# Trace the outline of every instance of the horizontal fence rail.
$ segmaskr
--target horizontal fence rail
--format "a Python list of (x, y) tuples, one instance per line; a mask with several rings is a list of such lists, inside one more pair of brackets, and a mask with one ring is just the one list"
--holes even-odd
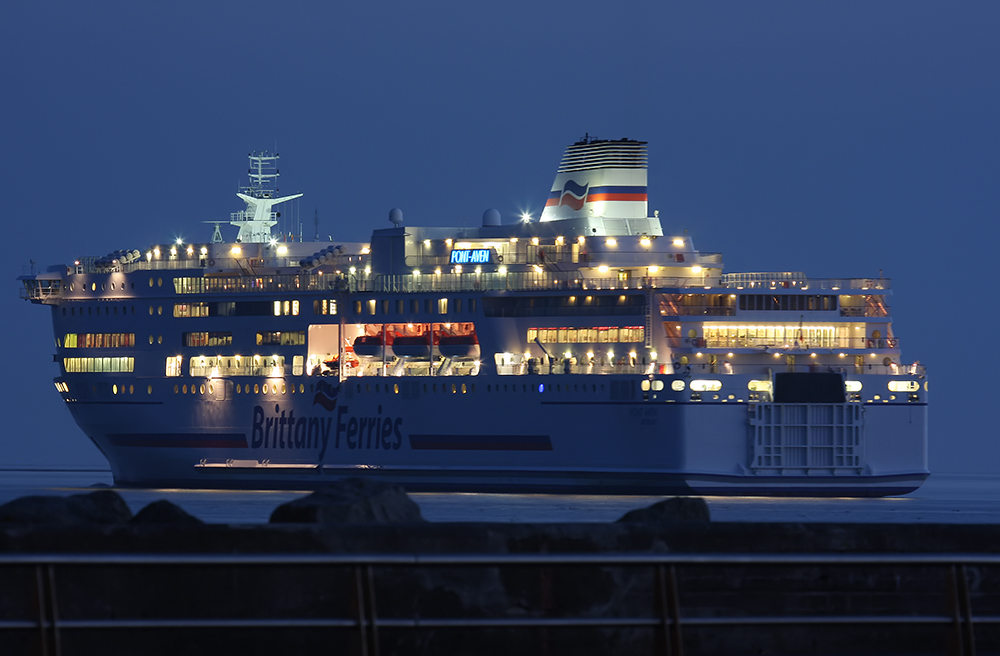
[[(22, 597), (33, 607), (16, 614), (8, 601), (0, 618), (0, 636), (14, 632), (35, 632), (35, 654), (73, 653), (64, 647), (68, 635), (86, 631), (211, 630), (325, 629), (348, 632), (353, 638), (353, 653), (380, 654), (380, 644), (387, 632), (422, 630), (653, 630), (653, 653), (680, 654), (685, 650), (685, 632), (724, 627), (862, 627), (873, 624), (905, 631), (914, 626), (937, 627), (946, 635), (949, 653), (975, 654), (976, 627), (1000, 625), (996, 599), (989, 599), (987, 612), (973, 614), (969, 581), (980, 582), (986, 578), (974, 568), (1000, 567), (1000, 555), (959, 553), (905, 554), (772, 553), (752, 554), (657, 554), (637, 553), (545, 554), (319, 554), (235, 555), (115, 554), (0, 554), (0, 577), (18, 569), (35, 572), (29, 579), (35, 594)], [(198, 578), (197, 572), (249, 569), (257, 573), (272, 567), (284, 572), (306, 568), (311, 576), (337, 567), (347, 572), (343, 589), (330, 591), (349, 599), (350, 612), (326, 616), (180, 617), (129, 617), (119, 608), (105, 617), (81, 616), (62, 607), (59, 602), (70, 583), (56, 584), (62, 576), (96, 569), (104, 581), (115, 569), (126, 569), (131, 577), (142, 576), (141, 572), (158, 572), (174, 585), (185, 576)], [(551, 572), (564, 568), (632, 568), (651, 574), (651, 601), (646, 614), (586, 616), (559, 615), (555, 611), (517, 616), (466, 616), (462, 617), (380, 616), (375, 584), (389, 585), (404, 571), (432, 572), (441, 568), (510, 570), (514, 568), (539, 570), (547, 587), (552, 588)], [(886, 594), (902, 604), (902, 608), (879, 607), (879, 612), (864, 612), (848, 604), (841, 612), (808, 612), (791, 602), (792, 612), (763, 612), (751, 599), (738, 607), (752, 612), (724, 615), (707, 613), (690, 598), (704, 592), (696, 585), (684, 584), (692, 574), (703, 577), (714, 568), (727, 572), (766, 567), (766, 580), (802, 582), (802, 572), (822, 572), (828, 578), (865, 579), (871, 594)], [(940, 597), (939, 613), (907, 607), (907, 595), (898, 585), (906, 570), (933, 596)], [(888, 568), (884, 582), (866, 568)], [(13, 599), (10, 576), (4, 579), (5, 596)], [(940, 576), (940, 586), (926, 582), (934, 576)], [(810, 596), (823, 589), (819, 585), (808, 589)], [(163, 594), (151, 584), (149, 594)]]

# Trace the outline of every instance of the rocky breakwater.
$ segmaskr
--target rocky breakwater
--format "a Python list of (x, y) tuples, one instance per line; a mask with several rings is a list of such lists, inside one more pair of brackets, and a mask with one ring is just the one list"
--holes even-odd
[[(204, 525), (168, 502), (155, 502), (133, 515), (111, 490), (67, 497), (22, 498), (0, 507), (0, 620), (29, 625), (43, 616), (49, 628), (0, 629), (7, 653), (33, 653), (58, 639), (61, 653), (221, 654), (325, 653), (440, 654), (580, 653), (587, 654), (691, 653), (708, 654), (811, 653), (961, 653), (975, 641), (982, 652), (1000, 645), (990, 625), (972, 626), (974, 614), (1000, 614), (997, 567), (797, 562), (802, 554), (870, 554), (890, 556), (963, 551), (991, 555), (1000, 551), (1000, 526), (712, 523), (703, 499), (675, 497), (632, 512), (611, 524), (432, 523), (424, 521), (416, 504), (400, 488), (350, 480), (276, 508), (268, 525)], [(630, 558), (661, 555), (778, 556), (766, 562), (623, 562)], [(879, 616), (913, 618), (903, 625), (852, 618), (832, 625), (807, 620), (828, 617), (861, 618)], [(621, 562), (578, 562), (573, 558), (620, 558)], [(553, 561), (509, 561), (551, 555)]]

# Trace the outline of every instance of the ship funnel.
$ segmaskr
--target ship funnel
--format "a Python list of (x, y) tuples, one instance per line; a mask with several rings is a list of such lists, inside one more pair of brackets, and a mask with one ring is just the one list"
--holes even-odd
[(634, 219), (647, 217), (647, 163), (646, 142), (624, 139), (614, 141), (592, 138), (587, 135), (580, 141), (567, 147), (550, 192), (548, 200), (540, 218), (542, 222), (560, 219), (593, 217), (597, 218)]

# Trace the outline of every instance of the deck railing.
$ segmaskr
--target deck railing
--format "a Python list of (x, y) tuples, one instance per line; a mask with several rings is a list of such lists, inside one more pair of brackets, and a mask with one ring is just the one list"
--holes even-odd
[[(6, 580), (4, 614), (0, 619), (0, 632), (8, 646), (18, 637), (36, 648), (18, 653), (57, 654), (83, 634), (111, 648), (116, 636), (169, 636), (171, 632), (197, 630), (200, 641), (215, 631), (234, 638), (234, 631), (255, 630), (262, 641), (269, 632), (319, 630), (322, 643), (330, 646), (347, 637), (352, 652), (372, 656), (396, 651), (390, 643), (404, 634), (438, 635), (442, 632), (504, 630), (497, 638), (528, 632), (521, 643), (545, 652), (557, 630), (644, 631), (647, 654), (722, 653), (757, 630), (761, 639), (781, 631), (786, 648), (795, 653), (815, 651), (819, 633), (832, 642), (850, 636), (870, 653), (897, 653), (921, 629), (932, 643), (917, 643), (918, 653), (974, 654), (977, 646), (986, 651), (1000, 647), (996, 627), (1000, 624), (995, 587), (981, 584), (995, 579), (1000, 555), (957, 553), (731, 553), (695, 554), (599, 553), (541, 554), (323, 554), (312, 555), (0, 554), (0, 574)], [(441, 568), (450, 568), (449, 586), (463, 586), (460, 572), (499, 573), (502, 584), (491, 604), (450, 604), (464, 612), (440, 615), (384, 613), (386, 607), (420, 607), (400, 598), (394, 583), (406, 574), (421, 573), (429, 589)], [(216, 585), (199, 594), (219, 596), (226, 608), (195, 616), (171, 605), (161, 616), (125, 604), (117, 586), (104, 583), (129, 578), (131, 593), (175, 597), (179, 580), (203, 581), (210, 572)], [(610, 594), (627, 582), (630, 602), (586, 605), (573, 613), (574, 603), (553, 604), (553, 599), (571, 599), (559, 586), (579, 585), (578, 580), (595, 574), (606, 586), (614, 571), (620, 574)], [(303, 578), (288, 573), (304, 569), (309, 579), (329, 581), (319, 608), (292, 603)], [(510, 582), (534, 581), (542, 601), (525, 609), (507, 587)], [(573, 568), (573, 576), (553, 575), (562, 568)], [(274, 595), (273, 582), (282, 581), (282, 595)], [(421, 594), (419, 585), (408, 588), (410, 594)], [(245, 603), (246, 596), (266, 603)], [(796, 638), (795, 629), (809, 632)]]

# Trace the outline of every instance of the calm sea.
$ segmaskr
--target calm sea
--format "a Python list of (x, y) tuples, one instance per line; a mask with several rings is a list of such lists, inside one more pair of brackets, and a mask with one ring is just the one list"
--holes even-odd
[[(831, 499), (728, 497), (706, 497), (714, 521), (858, 522), (987, 524), (1000, 523), (1000, 476), (939, 474), (931, 477), (921, 489), (907, 496), (876, 499), (841, 498)], [(412, 495), (427, 520), (442, 522), (474, 521), (497, 522), (611, 522), (630, 510), (650, 505), (663, 497), (641, 496), (417, 493)], [(156, 489), (118, 489), (134, 513), (154, 500), (167, 499), (208, 523), (264, 523), (278, 505), (309, 493), (284, 491), (235, 491)], [(0, 468), (0, 504), (25, 495), (50, 494), (66, 495), (92, 491), (92, 485), (112, 485), (111, 471), (97, 469)]]

